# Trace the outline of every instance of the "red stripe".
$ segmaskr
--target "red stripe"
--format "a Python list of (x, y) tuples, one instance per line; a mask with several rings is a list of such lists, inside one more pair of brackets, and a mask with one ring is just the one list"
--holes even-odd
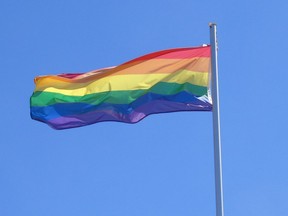
[(153, 59), (186, 59), (198, 57), (210, 57), (210, 45), (204, 47), (184, 48), (180, 48), (165, 50), (152, 53), (145, 55), (127, 62), (122, 65), (128, 64), (139, 61), (143, 61)]
[[(198, 47), (182, 48), (178, 48), (160, 51), (148, 54), (129, 61), (122, 64), (116, 67), (111, 70), (111, 68), (107, 68), (107, 73), (105, 70), (105, 76), (109, 75), (109, 70), (111, 74), (120, 70), (125, 69), (125, 67), (135, 64), (137, 64), (142, 61), (145, 61), (153, 59), (189, 59), (197, 57), (210, 57), (210, 45), (206, 45), (208, 46)], [(69, 73), (65, 74), (61, 74), (56, 76), (60, 77), (72, 79), (72, 80), (85, 73), (80, 73), (72, 74)], [(101, 75), (97, 73), (97, 76), (101, 77)], [(94, 71), (97, 72), (98, 70)]]
[(83, 74), (84, 73), (69, 73), (65, 74), (60, 74), (56, 76), (67, 78), (70, 79), (72, 79), (79, 76)]

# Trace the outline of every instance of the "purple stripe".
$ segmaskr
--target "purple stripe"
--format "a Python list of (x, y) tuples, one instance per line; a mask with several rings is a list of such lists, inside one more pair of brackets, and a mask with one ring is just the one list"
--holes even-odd
[(151, 114), (172, 112), (181, 111), (212, 111), (212, 106), (208, 102), (203, 106), (176, 102), (170, 101), (160, 100), (156, 100), (149, 103), (143, 105), (139, 107), (127, 115), (127, 114), (118, 113), (112, 110), (94, 111), (80, 115), (60, 117), (55, 119), (52, 119), (45, 123), (56, 129), (64, 129), (69, 128), (78, 127), (91, 124), (98, 122), (109, 121), (113, 121), (129, 123), (136, 123), (138, 122), (147, 116)]

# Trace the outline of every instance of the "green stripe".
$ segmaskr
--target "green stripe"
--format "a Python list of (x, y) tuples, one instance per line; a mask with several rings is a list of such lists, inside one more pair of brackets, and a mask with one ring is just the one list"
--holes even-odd
[(58, 103), (69, 103), (78, 102), (96, 105), (103, 103), (124, 104), (128, 104), (136, 100), (136, 99), (149, 92), (154, 93), (166, 95), (171, 95), (176, 94), (182, 91), (188, 92), (196, 96), (201, 96), (207, 94), (207, 87), (198, 86), (188, 83), (183, 84), (173, 83), (168, 83), (160, 82), (153, 86), (152, 88), (144, 90), (117, 91), (105, 92), (91, 94), (83, 96), (69, 96), (57, 93), (38, 91), (40, 92), (34, 92), (31, 98), (31, 106), (46, 106)]

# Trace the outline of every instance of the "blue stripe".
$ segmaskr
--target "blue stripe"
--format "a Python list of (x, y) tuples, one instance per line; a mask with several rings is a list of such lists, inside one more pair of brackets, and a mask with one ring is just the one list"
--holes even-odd
[(158, 113), (165, 112), (165, 107), (161, 108), (161, 110), (155, 110), (156, 107), (148, 107), (146, 105), (154, 101), (168, 101), (178, 103), (182, 103), (184, 108), (180, 110), (169, 110), (169, 112), (174, 111), (188, 110), (195, 111), (208, 111), (212, 110), (212, 106), (209, 102), (198, 97), (190, 94), (184, 91), (174, 95), (162, 95), (153, 93), (149, 93), (140, 97), (135, 101), (130, 104), (117, 104), (105, 103), (98, 105), (94, 105), (83, 103), (61, 103), (48, 106), (38, 107), (31, 107), (31, 118), (42, 121), (49, 121), (49, 120), (65, 116), (71, 116), (80, 115), (94, 111), (105, 111), (109, 110), (119, 114), (128, 115), (137, 109), (141, 109), (141, 106), (145, 105), (146, 107), (145, 109), (149, 109), (154, 113)]

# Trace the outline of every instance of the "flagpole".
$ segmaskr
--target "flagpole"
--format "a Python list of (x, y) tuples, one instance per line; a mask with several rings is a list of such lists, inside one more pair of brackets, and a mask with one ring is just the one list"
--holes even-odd
[(218, 45), (217, 47), (216, 28), (216, 23), (209, 23), (210, 31), (211, 56), (211, 66), (212, 80), (211, 85), (212, 89), (213, 115), (213, 126), (214, 148), (214, 162), (215, 182), (216, 204), (216, 216), (224, 216), (223, 194), (222, 179), (222, 169), (221, 148), (220, 125), (219, 99), (218, 80), (218, 66), (217, 53)]

